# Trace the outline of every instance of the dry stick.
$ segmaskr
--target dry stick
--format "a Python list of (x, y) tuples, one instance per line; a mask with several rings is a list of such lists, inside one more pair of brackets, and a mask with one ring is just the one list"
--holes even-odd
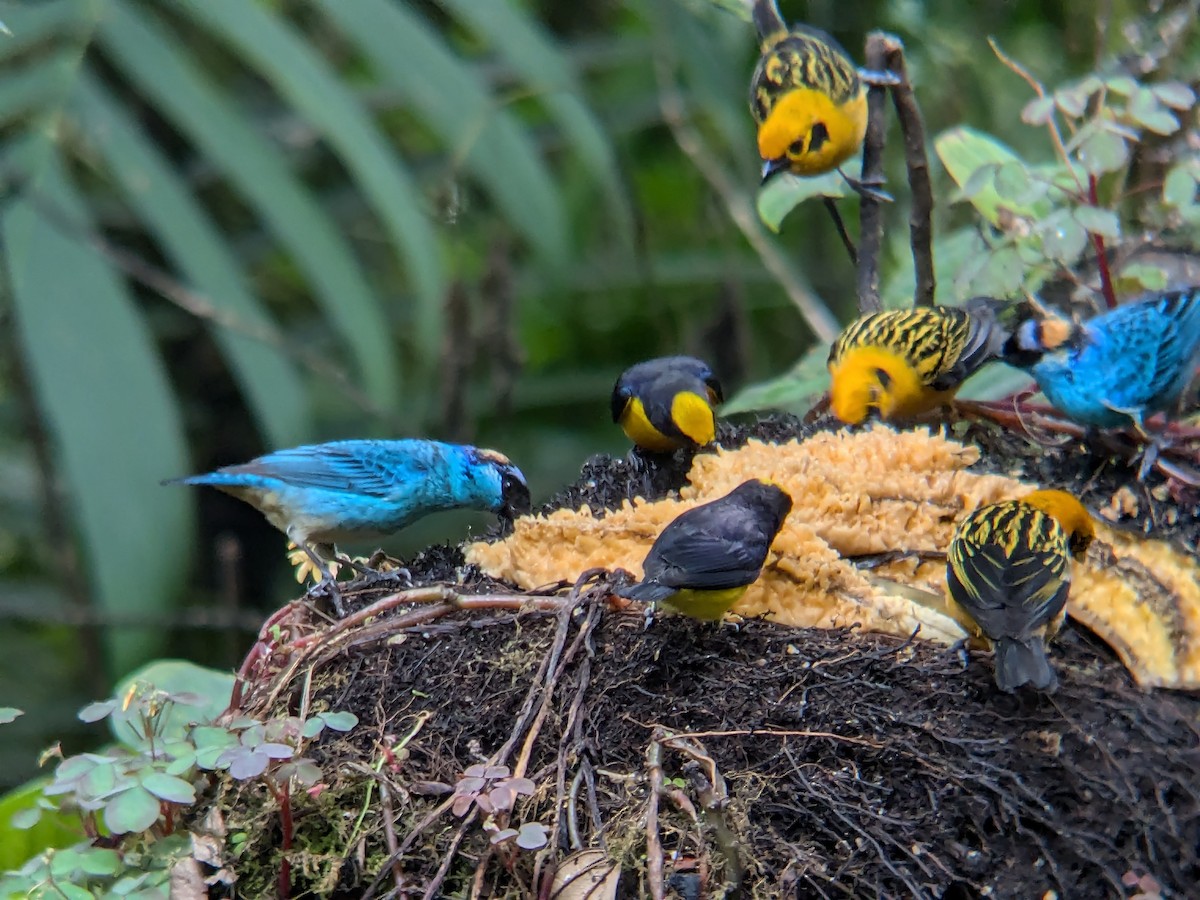
[(707, 146), (699, 132), (688, 121), (682, 96), (664, 60), (656, 56), (656, 69), (661, 113), (677, 144), (694, 165), (723, 203), (728, 214), (767, 269), (780, 284), (818, 339), (830, 344), (841, 330), (832, 314), (802, 283), (795, 270), (780, 250), (769, 238), (751, 202)]
[(932, 221), (933, 199), (922, 116), (908, 77), (902, 41), (893, 35), (883, 34), (883, 40), (886, 50), (887, 70), (899, 78), (899, 83), (891, 87), (892, 98), (901, 129), (912, 204), (909, 219), (911, 248), (914, 260), (915, 278), (914, 306), (933, 306), (936, 285), (932, 249)]
[(663, 870), (663, 851), (660, 838), (658, 817), (659, 799), (663, 789), (663, 777), (661, 765), (661, 745), (656, 737), (652, 737), (647, 747), (645, 757), (649, 783), (649, 791), (646, 814), (646, 841), (647, 875), (650, 893), (654, 900), (664, 900)]
[(696, 740), (679, 736), (663, 738), (663, 743), (684, 754), (706, 769), (708, 773), (708, 788), (701, 788), (700, 795), (704, 821), (715, 833), (718, 845), (727, 863), (725, 883), (731, 885), (734, 892), (739, 890), (745, 877), (746, 867), (738, 847), (737, 838), (724, 816), (724, 811), (729, 799), (726, 783), (715, 761)]
[[(859, 314), (876, 312), (882, 309), (879, 282), (879, 266), (882, 247), (883, 221), (882, 200), (866, 192), (860, 198), (860, 228), (857, 273), (857, 297)], [(883, 158), (886, 139), (885, 109), (887, 88), (883, 85), (872, 84), (867, 87), (868, 123), (864, 140), (861, 179), (864, 185), (878, 185), (884, 182)], [(888, 35), (882, 32), (870, 32), (866, 38), (865, 51), (866, 68), (873, 71), (884, 71), (887, 65)]]

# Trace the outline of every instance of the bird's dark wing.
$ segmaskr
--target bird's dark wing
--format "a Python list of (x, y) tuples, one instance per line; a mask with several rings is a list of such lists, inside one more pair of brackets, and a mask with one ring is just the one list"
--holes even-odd
[(1154, 307), (1163, 320), (1158, 332), (1158, 348), (1154, 364), (1154, 374), (1153, 383), (1158, 391), (1166, 390), (1181, 377), (1186, 378), (1200, 353), (1200, 291), (1167, 295)]
[(683, 514), (670, 524), (658, 538), (645, 562), (646, 578), (677, 588), (722, 589), (748, 585), (755, 580), (766, 558), (773, 535), (766, 532), (773, 523), (761, 521), (756, 511), (736, 504), (717, 503), (698, 507)]
[(951, 597), (972, 615), (986, 634), (993, 638), (1006, 637), (1023, 640), (1056, 617), (1065, 604), (1069, 588), (1066, 572), (1067, 560), (1062, 555), (1018, 545), (1009, 555), (1001, 544), (993, 543), (978, 546), (966, 541), (955, 541), (951, 546), (948, 584)]
[(948, 390), (956, 387), (986, 363), (999, 356), (1009, 334), (1000, 324), (997, 317), (997, 306), (1000, 302), (984, 298), (973, 298), (948, 317), (946, 322), (947, 334), (945, 345), (959, 348), (953, 358), (946, 357), (929, 386), (936, 390)]
[(244, 464), (223, 468), (221, 473), (253, 475), (276, 479), (294, 487), (312, 488), (388, 498), (394, 496), (397, 490), (426, 476), (430, 468), (429, 451), (418, 442), (380, 441), (346, 441), (277, 451)]

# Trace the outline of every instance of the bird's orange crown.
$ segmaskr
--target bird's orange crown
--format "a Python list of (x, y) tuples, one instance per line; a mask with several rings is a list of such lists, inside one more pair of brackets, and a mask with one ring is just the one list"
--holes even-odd
[(1054, 518), (1067, 533), (1071, 552), (1076, 556), (1082, 556), (1087, 550), (1095, 536), (1095, 527), (1093, 519), (1084, 506), (1070, 493), (1059, 490), (1038, 490), (1022, 498), (1022, 502), (1035, 507)]

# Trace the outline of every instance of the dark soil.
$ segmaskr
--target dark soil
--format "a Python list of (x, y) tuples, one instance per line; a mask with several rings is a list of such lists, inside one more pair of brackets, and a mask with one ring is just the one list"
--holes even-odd
[[(621, 897), (649, 896), (659, 860), (667, 896), (840, 897), (902, 897), (1096, 898), (1133, 896), (1132, 880), (1150, 875), (1170, 897), (1194, 896), (1200, 880), (1200, 696), (1138, 690), (1105, 645), (1069, 625), (1052, 652), (1061, 682), (1056, 695), (1003, 695), (994, 686), (990, 656), (848, 631), (801, 631), (751, 621), (738, 630), (662, 616), (646, 631), (640, 617), (608, 609), (603, 582), (576, 592), (556, 611), (452, 610), (414, 623), (412, 606), (379, 617), (341, 652), (315, 656), (312, 707), (353, 711), (361, 722), (347, 737), (331, 735), (315, 748), (337, 807), (296, 798), (295, 896), (332, 864), (339, 897), (385, 896), (466, 896), (474, 885), (484, 897), (549, 897), (549, 874), (580, 847), (600, 847), (621, 871)], [(1036, 447), (983, 426), (971, 425), (966, 434), (984, 445), (986, 467), (1075, 490), (1096, 507), (1127, 481), (1114, 463), (1096, 470), (1084, 452)], [(489, 759), (535, 781), (537, 793), (516, 803), (507, 826), (539, 822), (550, 830), (544, 853), (492, 845), (477, 806), (455, 817), (445, 795), (469, 767)], [(596, 458), (552, 504), (611, 508), (635, 493), (663, 494), (682, 485), (687, 461)], [(373, 802), (363, 832), (367, 842), (333, 860), (306, 849), (359, 813), (369, 778), (361, 773), (426, 713), (421, 726), (379, 776), (390, 790), (392, 815)], [(513, 593), (464, 564), (458, 549), (434, 547), (407, 564), (417, 583), (449, 583), (463, 594)], [(746, 429), (723, 425), (719, 441), (731, 447), (754, 435), (781, 441), (815, 429), (794, 419), (776, 417)], [(269, 830), (233, 868), (278, 870), (279, 841)], [(1200, 525), (1188, 514), (1154, 532), (1194, 547)], [(294, 708), (304, 683), (302, 665), (278, 697)], [(254, 707), (269, 691), (250, 687), (245, 711), (261, 716), (284, 710)], [(1145, 514), (1164, 523), (1170, 503), (1154, 500), (1150, 481)], [(346, 591), (352, 610), (387, 593)], [(287, 667), (287, 646), (282, 646), (263, 682)], [(381, 634), (388, 615), (407, 618)], [(232, 823), (254, 812), (225, 811)], [(270, 882), (247, 874), (242, 884)]]

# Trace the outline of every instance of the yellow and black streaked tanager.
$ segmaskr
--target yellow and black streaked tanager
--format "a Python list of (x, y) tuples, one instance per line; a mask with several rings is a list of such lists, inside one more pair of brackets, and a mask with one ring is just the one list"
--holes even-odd
[(1023, 498), (986, 505), (972, 512), (959, 524), (948, 551), (947, 584), (951, 600), (974, 627), (977, 636), (985, 638), (994, 648), (996, 685), (1010, 694), (1024, 684), (1052, 693), (1058, 682), (1046, 655), (1046, 646), (1064, 621), (1072, 557), (1083, 557), (1094, 536), (1094, 524), (1088, 512), (1071, 494), (1056, 490), (1039, 490)]
[(699, 447), (710, 443), (715, 437), (715, 406), (723, 401), (722, 387), (708, 365), (701, 360), (686, 356), (671, 356), (642, 362), (626, 370), (615, 383), (611, 400), (612, 416), (636, 446), (653, 453), (668, 453), (684, 447)]
[(831, 379), (831, 409), (842, 422), (858, 425), (872, 415), (887, 420), (911, 418), (933, 410), (951, 400), (963, 381), (987, 362), (999, 357), (1008, 335), (998, 322), (996, 312), (1001, 304), (987, 298), (973, 298), (961, 307), (932, 306), (865, 314), (846, 327), (831, 347), (828, 362)]
[(782, 18), (774, 0), (755, 0), (751, 13), (761, 41), (761, 55), (751, 81), (750, 107), (757, 126), (758, 150), (764, 162), (763, 181), (777, 172), (789, 171), (800, 176), (815, 176), (834, 170), (857, 152), (864, 140), (867, 123), (866, 86), (855, 64), (831, 35), (800, 23), (789, 27)]
[(644, 576), (641, 582), (617, 591), (622, 597), (650, 603), (664, 602), (673, 609), (694, 618), (718, 622), (760, 574), (770, 548), (792, 506), (792, 498), (776, 484), (755, 479), (742, 484), (723, 497), (680, 514), (660, 533), (643, 563)]

